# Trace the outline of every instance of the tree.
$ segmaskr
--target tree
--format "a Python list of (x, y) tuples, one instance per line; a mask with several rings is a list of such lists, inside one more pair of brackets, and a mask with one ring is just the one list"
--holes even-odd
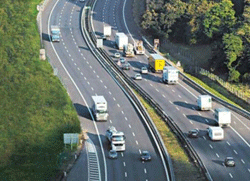
[(209, 38), (218, 37), (222, 36), (224, 32), (225, 33), (229, 33), (230, 29), (235, 25), (236, 20), (235, 16), (235, 12), (233, 9), (233, 2), (232, 4), (231, 0), (222, 0), (222, 2), (220, 3), (215, 3), (215, 4), (210, 10), (206, 12), (205, 17), (203, 22), (204, 28), (204, 32)]

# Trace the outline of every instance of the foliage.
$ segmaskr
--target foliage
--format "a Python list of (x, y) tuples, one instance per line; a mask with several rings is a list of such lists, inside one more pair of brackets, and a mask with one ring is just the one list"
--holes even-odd
[(240, 73), (236, 70), (234, 69), (236, 68), (230, 68), (228, 81), (233, 82), (239, 82)]
[(63, 144), (62, 140), (64, 132), (80, 132), (80, 125), (74, 108), (65, 90), (57, 77), (54, 76), (52, 69), (48, 62), (39, 60), (39, 53), (40, 45), (39, 36), (36, 25), (36, 6), (41, 0), (6, 0), (0, 2), (0, 96), (1, 100), (0, 109), (0, 113), (1, 117), (0, 122), (0, 170), (1, 168), (0, 180), (48, 180), (49, 177), (54, 174), (57, 168), (57, 155), (63, 150)]

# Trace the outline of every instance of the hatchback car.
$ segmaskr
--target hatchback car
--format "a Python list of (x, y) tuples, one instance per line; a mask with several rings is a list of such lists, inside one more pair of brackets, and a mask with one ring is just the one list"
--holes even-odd
[(122, 63), (122, 64), (126, 62), (126, 59), (123, 57), (120, 58), (120, 63)]
[(114, 55), (115, 58), (120, 58), (120, 53), (116, 52)]
[(114, 159), (116, 159), (118, 156), (117, 152), (114, 150), (110, 150), (109, 153), (109, 158)]
[(235, 167), (235, 162), (233, 158), (234, 157), (227, 157), (224, 162), (225, 166), (230, 167)]
[(147, 74), (148, 72), (148, 71), (147, 67), (142, 67), (141, 70), (142, 75), (143, 74)]
[(149, 152), (150, 151), (142, 151), (141, 158), (142, 161), (151, 161), (151, 156)]
[(194, 130), (190, 130), (188, 133), (188, 137), (193, 138), (198, 138), (199, 131), (196, 129), (192, 129)]
[(135, 73), (134, 79), (137, 80), (142, 80), (142, 78), (141, 74), (137, 73), (136, 75)]

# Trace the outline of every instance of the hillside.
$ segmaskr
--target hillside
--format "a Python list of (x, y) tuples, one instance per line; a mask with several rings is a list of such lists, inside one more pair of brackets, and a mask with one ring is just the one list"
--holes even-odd
[(36, 14), (37, 16), (36, 6), (41, 0), (6, 0), (0, 2), (0, 94), (1, 103), (0, 106), (0, 167), (0, 180), (47, 180), (50, 176), (54, 174), (57, 168), (57, 156), (62, 150), (64, 145), (62, 141), (64, 132), (80, 132), (80, 124), (76, 112), (68, 95), (58, 78), (53, 75), (53, 71), (48, 61), (39, 61), (39, 52), (40, 46), (39, 35), (36, 24)]

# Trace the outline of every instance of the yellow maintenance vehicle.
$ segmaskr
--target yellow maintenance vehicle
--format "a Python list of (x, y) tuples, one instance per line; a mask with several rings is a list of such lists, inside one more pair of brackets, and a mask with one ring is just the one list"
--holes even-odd
[(148, 58), (148, 63), (149, 69), (153, 72), (162, 72), (165, 65), (165, 61), (163, 57), (161, 55), (157, 54), (150, 54), (150, 56)]
[(145, 54), (145, 49), (143, 45), (143, 41), (141, 40), (137, 41), (135, 41), (134, 46), (134, 48), (135, 54), (140, 55), (138, 54), (142, 55)]

